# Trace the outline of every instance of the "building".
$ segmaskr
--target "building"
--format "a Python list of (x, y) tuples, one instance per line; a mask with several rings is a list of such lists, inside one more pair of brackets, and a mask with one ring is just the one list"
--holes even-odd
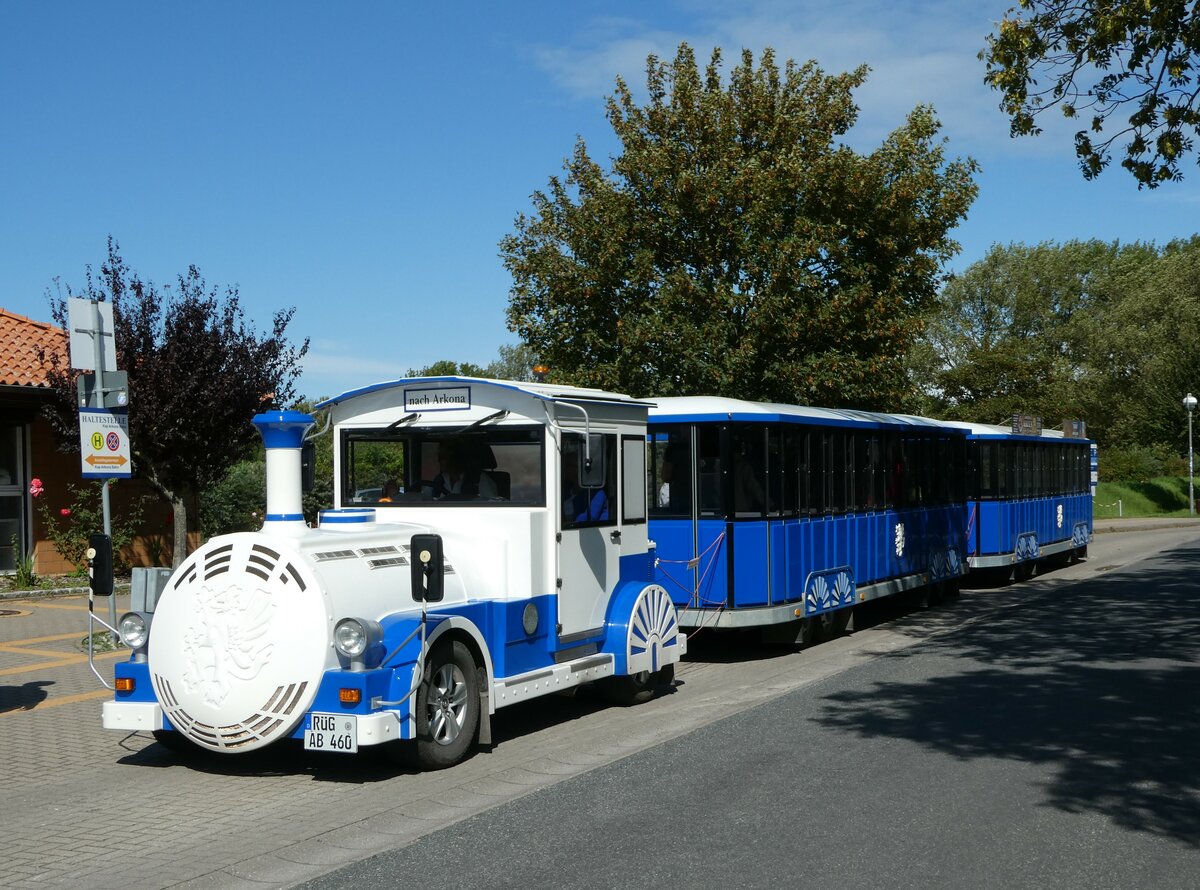
[[(49, 534), (49, 522), (64, 523), (71, 520), (61, 512), (70, 509), (74, 500), (70, 486), (83, 487), (83, 482), (78, 451), (62, 451), (56, 433), (40, 412), (50, 398), (45, 359), (55, 353), (67, 355), (67, 335), (62, 329), (0, 308), (0, 571), (13, 571), (19, 558), (34, 553), (34, 570), (39, 574), (68, 573), (79, 569), (58, 553)], [(144, 505), (140, 533), (123, 555), (126, 562), (137, 565), (169, 565), (171, 531), (168, 507), (141, 480), (131, 479), (113, 487), (111, 503), (114, 518), (136, 498)], [(36, 495), (31, 483), (35, 478), (41, 482), (41, 493)]]

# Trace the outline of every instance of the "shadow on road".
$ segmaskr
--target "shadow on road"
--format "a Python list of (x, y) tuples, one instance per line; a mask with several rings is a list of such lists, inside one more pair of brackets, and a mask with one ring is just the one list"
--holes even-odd
[(881, 681), (868, 691), (826, 698), (819, 723), (865, 737), (906, 738), (959, 758), (1002, 758), (1056, 767), (1044, 790), (1045, 805), (1071, 813), (1100, 813), (1120, 826), (1200, 846), (1200, 657), (1200, 548), (1170, 552), (1132, 570), (1075, 582), (1046, 578), (1007, 609), (921, 644), (920, 653), (956, 659), (962, 669), (920, 683)]
[(49, 696), (46, 687), (55, 685), (53, 681), (42, 680), (28, 682), (19, 686), (0, 686), (0, 714), (12, 711), (25, 710), (32, 710)]

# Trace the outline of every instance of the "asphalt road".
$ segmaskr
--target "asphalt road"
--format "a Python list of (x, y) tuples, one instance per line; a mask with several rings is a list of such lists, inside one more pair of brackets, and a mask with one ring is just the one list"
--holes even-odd
[[(750, 709), (428, 835), (403, 849), (373, 857), (303, 885), (306, 889), (415, 885), (425, 889), (477, 887), (966, 887), (1195, 888), (1200, 883), (1200, 546), (1192, 542), (1121, 570), (1098, 563), (1003, 591), (963, 594), (976, 599), (973, 618), (939, 628), (920, 615), (899, 619), (890, 631), (923, 624), (930, 635)], [(1017, 608), (979, 608), (987, 596), (1019, 600)]]

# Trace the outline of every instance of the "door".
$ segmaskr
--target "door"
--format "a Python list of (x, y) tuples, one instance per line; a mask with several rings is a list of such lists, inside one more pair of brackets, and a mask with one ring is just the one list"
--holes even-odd
[(612, 434), (592, 434), (590, 448), (586, 448), (583, 434), (563, 433), (562, 438), (559, 496), (558, 571), (558, 628), (559, 642), (565, 644), (598, 632), (604, 625), (609, 599), (618, 582), (621, 546), (617, 492), (616, 436)]

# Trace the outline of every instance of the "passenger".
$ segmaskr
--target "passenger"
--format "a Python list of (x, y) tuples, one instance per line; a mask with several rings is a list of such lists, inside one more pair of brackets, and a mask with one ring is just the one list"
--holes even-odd
[(603, 488), (585, 488), (579, 482), (578, 472), (580, 456), (577, 451), (569, 450), (563, 453), (563, 526), (608, 520), (608, 496)]
[(494, 481), (476, 468), (469, 468), (465, 459), (462, 443), (452, 440), (444, 440), (438, 444), (438, 460), (440, 471), (426, 491), (426, 496), (436, 499), (468, 499), (477, 498), (492, 499), (499, 495)]
[(401, 492), (399, 484), (395, 479), (389, 479), (384, 484), (379, 503), (393, 503)]

